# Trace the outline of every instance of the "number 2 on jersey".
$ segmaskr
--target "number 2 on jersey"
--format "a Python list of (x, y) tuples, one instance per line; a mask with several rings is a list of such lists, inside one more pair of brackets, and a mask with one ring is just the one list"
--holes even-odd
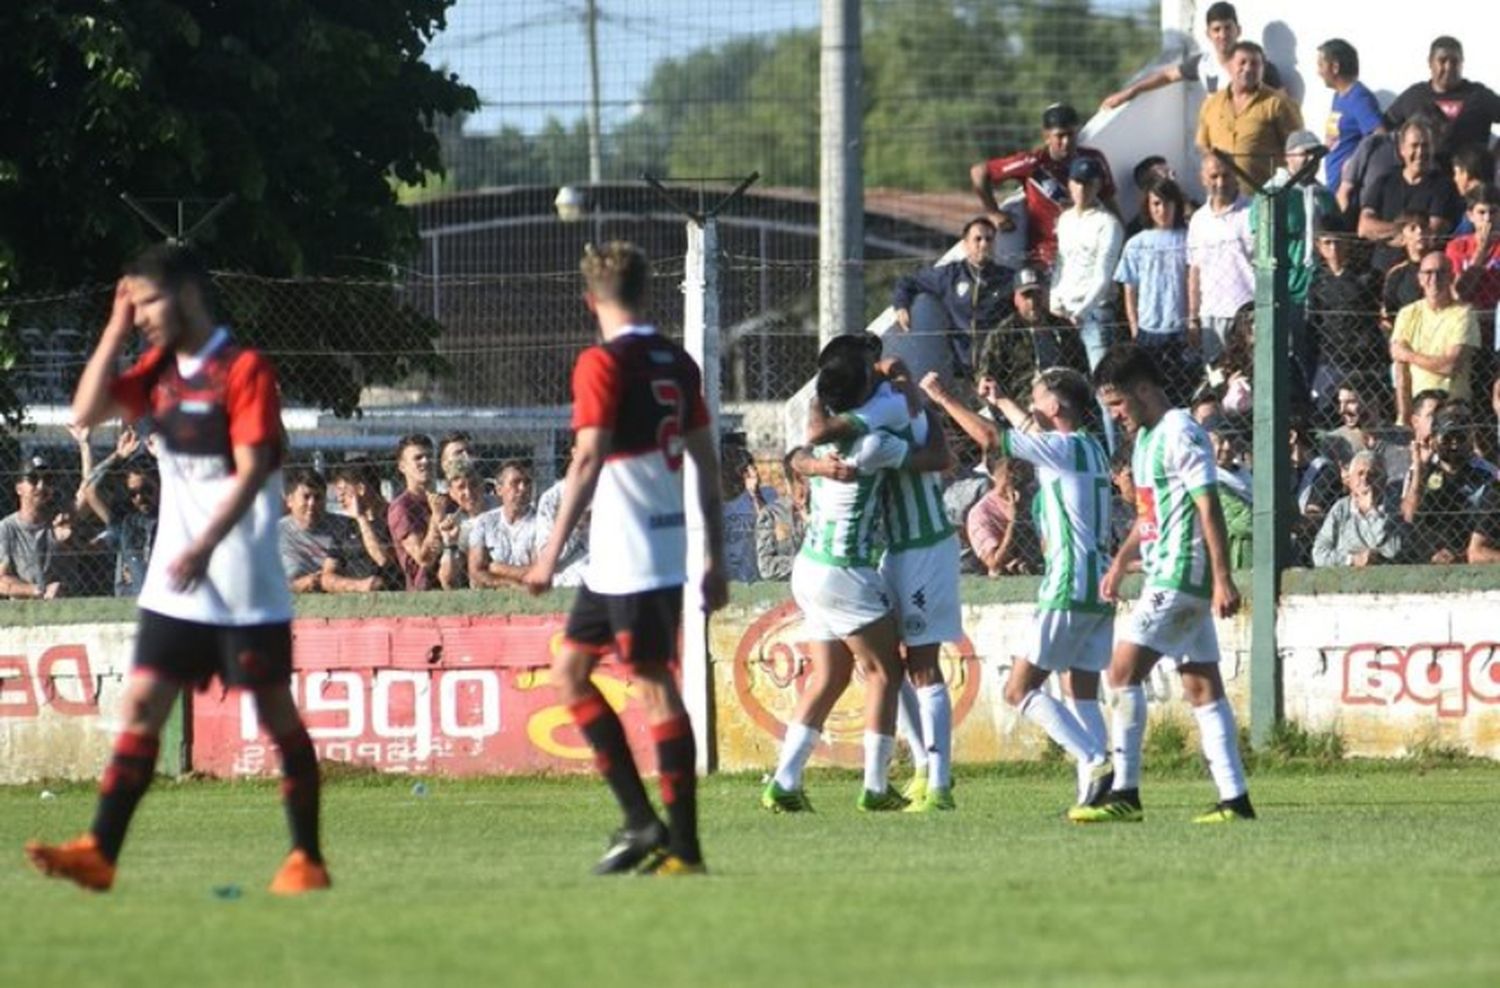
[(665, 379), (651, 381), (652, 395), (664, 411), (657, 427), (657, 443), (662, 452), (669, 470), (675, 472), (680, 469), (683, 456), (684, 444), (681, 431), (683, 418), (685, 413), (683, 391), (676, 381)]

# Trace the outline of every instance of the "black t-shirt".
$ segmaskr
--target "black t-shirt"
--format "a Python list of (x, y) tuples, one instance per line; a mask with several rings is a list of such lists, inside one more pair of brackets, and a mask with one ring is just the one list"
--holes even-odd
[(1382, 295), (1382, 304), (1386, 314), (1392, 321), (1400, 309), (1422, 298), (1423, 292), (1417, 277), (1418, 264), (1408, 259), (1403, 259), (1386, 272)]
[(1388, 129), (1394, 133), (1402, 122), (1420, 112), (1438, 121), (1441, 127), (1436, 154), (1445, 165), (1455, 150), (1472, 144), (1488, 148), (1492, 124), (1500, 123), (1500, 96), (1480, 83), (1466, 79), (1453, 90), (1440, 94), (1433, 91), (1430, 81), (1413, 84), (1390, 105), (1385, 114)]
[(1500, 483), (1492, 482), (1486, 486), (1476, 509), (1473, 530), (1482, 536), (1494, 547), (1500, 547)]
[[(1372, 209), (1379, 218), (1388, 222), (1395, 221), (1403, 212), (1414, 211), (1444, 219), (1450, 229), (1464, 213), (1464, 205), (1449, 174), (1440, 170), (1432, 170), (1422, 176), (1416, 184), (1408, 184), (1400, 170), (1384, 175), (1363, 200), (1362, 209)], [(1375, 250), (1372, 263), (1377, 270), (1383, 270), (1397, 262), (1404, 254), (1403, 249), (1382, 243)]]
[(1314, 274), (1308, 293), (1307, 344), (1314, 356), (1347, 372), (1358, 370), (1384, 370), (1390, 363), (1386, 338), (1379, 326), (1380, 279), (1377, 273), (1365, 268), (1346, 268), (1341, 275), (1334, 275), (1321, 264)]

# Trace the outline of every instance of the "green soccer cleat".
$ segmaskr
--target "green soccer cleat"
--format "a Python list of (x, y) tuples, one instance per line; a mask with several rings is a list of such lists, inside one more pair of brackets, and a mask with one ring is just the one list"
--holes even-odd
[(888, 786), (884, 793), (876, 793), (863, 789), (856, 804), (858, 810), (862, 812), (896, 812), (904, 810), (910, 803), (893, 788)]
[(922, 799), (912, 801), (910, 805), (906, 807), (905, 812), (912, 813), (921, 813), (956, 810), (956, 804), (951, 787), (937, 787), (927, 789)]
[(772, 779), (763, 790), (760, 801), (763, 808), (774, 813), (814, 812), (813, 807), (804, 789), (785, 790)]
[(925, 770), (913, 776), (901, 792), (903, 798), (914, 804), (924, 802), (929, 791), (928, 780)]
[(1134, 799), (1117, 794), (1112, 794), (1096, 806), (1074, 806), (1068, 810), (1067, 817), (1072, 822), (1082, 824), (1109, 823), (1138, 823), (1144, 821), (1144, 813), (1138, 798)]
[(1221, 801), (1208, 811), (1194, 818), (1192, 822), (1196, 824), (1225, 824), (1256, 820), (1256, 814), (1246, 794), (1231, 800)]

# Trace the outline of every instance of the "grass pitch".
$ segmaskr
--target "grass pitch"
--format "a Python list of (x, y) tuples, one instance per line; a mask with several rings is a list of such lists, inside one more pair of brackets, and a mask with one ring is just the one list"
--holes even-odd
[[(1499, 984), (1500, 766), (1470, 764), (1456, 767), (1340, 766), (1323, 775), (1279, 769), (1251, 779), (1261, 822), (1227, 827), (1192, 827), (1187, 818), (1213, 800), (1207, 780), (1185, 773), (1146, 778), (1146, 823), (1081, 829), (1058, 819), (1071, 787), (1062, 768), (960, 775), (958, 813), (930, 816), (857, 814), (853, 775), (813, 773), (809, 785), (818, 814), (776, 818), (757, 809), (754, 778), (714, 777), (701, 791), (711, 875), (704, 879), (590, 878), (587, 873), (616, 817), (604, 787), (591, 779), (429, 780), (419, 796), (411, 779), (345, 778), (325, 787), (327, 849), (337, 887), (330, 893), (281, 902), (263, 891), (284, 851), (284, 828), (274, 785), (160, 781), (139, 812), (114, 892), (96, 896), (30, 873), (19, 852), (25, 838), (63, 839), (85, 828), (92, 810), (92, 787), (67, 787), (43, 801), (38, 786), (0, 789), (0, 842), (10, 860), (0, 871), (0, 914), (6, 918), (0, 985), (176, 985), (899, 985), (1199, 986), (1332, 985), (1493, 986)], [(213, 890), (241, 886), (237, 899)]]

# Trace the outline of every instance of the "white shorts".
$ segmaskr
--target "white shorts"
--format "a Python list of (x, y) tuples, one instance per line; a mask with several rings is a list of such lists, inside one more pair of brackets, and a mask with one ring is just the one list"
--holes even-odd
[(933, 545), (884, 554), (879, 569), (895, 599), (897, 615), (903, 642), (910, 646), (959, 641), (962, 637), (959, 589), (960, 549), (957, 537), (953, 536)]
[(1221, 657), (1209, 599), (1182, 592), (1147, 586), (1143, 589), (1127, 621), (1122, 636), (1123, 640), (1143, 646), (1181, 664), (1218, 664)]
[(827, 565), (798, 554), (794, 562), (790, 582), (791, 594), (803, 613), (803, 632), (808, 641), (827, 641), (843, 639), (891, 613), (892, 603), (885, 581), (875, 569), (867, 567), (852, 568)]
[(1109, 667), (1113, 644), (1114, 614), (1084, 611), (1038, 610), (1034, 620), (1032, 649), (1028, 658), (1032, 665), (1051, 672), (1060, 672), (1072, 669), (1093, 672), (1102, 672)]

